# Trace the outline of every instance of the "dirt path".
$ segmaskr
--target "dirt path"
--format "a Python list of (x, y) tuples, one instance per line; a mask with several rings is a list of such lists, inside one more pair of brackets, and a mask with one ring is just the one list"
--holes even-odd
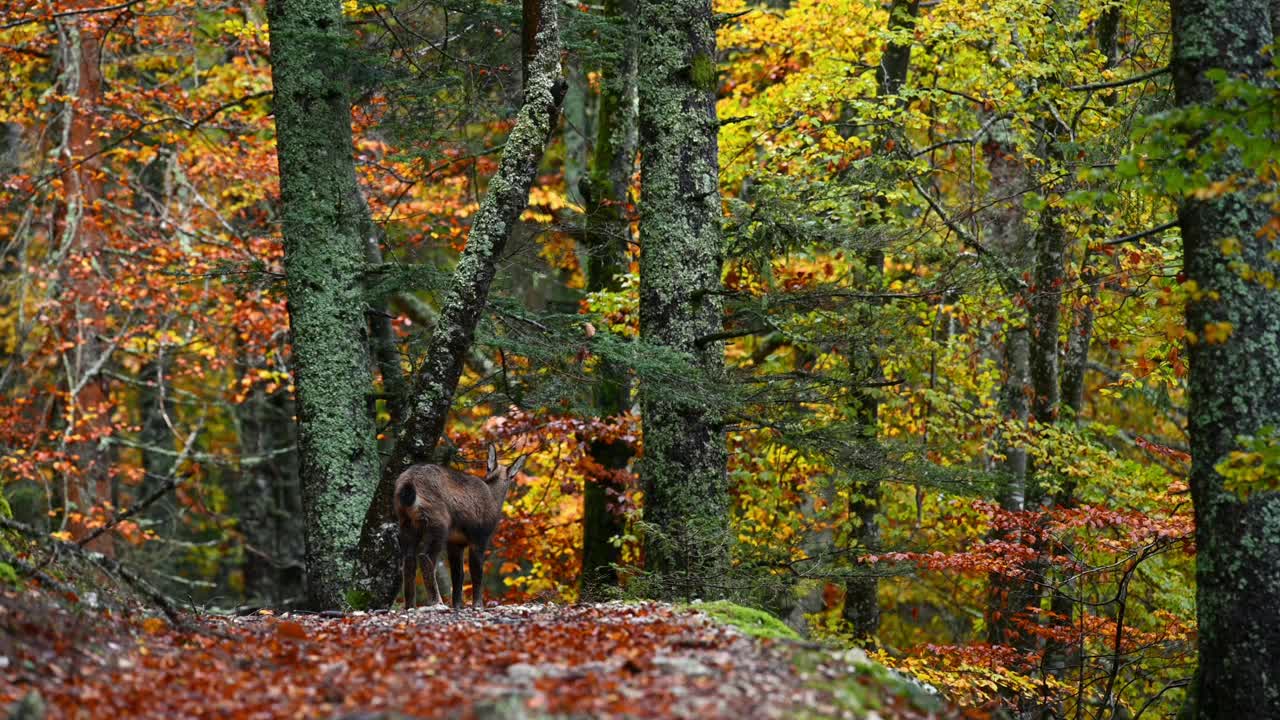
[(932, 717), (930, 699), (885, 681), (885, 675), (855, 668), (851, 658), (790, 642), (757, 639), (699, 614), (660, 604), (498, 606), (481, 612), (434, 609), (328, 617), (291, 615), (201, 619), (202, 635), (175, 632), (159, 619), (144, 620), (123, 636), (58, 653), (61, 661), (42, 668), (31, 657), (9, 662), (0, 685), (0, 698), (8, 705), (34, 688), (43, 695), (48, 717), (265, 718), (332, 717), (364, 718), (409, 717), (511, 718), (557, 716), (590, 717), (717, 718), (862, 717), (871, 709), (886, 717)]

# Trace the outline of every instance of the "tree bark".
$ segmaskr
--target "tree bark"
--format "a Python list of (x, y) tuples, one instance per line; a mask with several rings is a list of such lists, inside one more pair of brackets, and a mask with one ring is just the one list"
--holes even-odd
[[(640, 331), (643, 342), (679, 353), (713, 382), (724, 374), (724, 343), (698, 341), (720, 331), (722, 326), (721, 278), (722, 262), (722, 212), (718, 181), (715, 26), (710, 0), (642, 0), (640, 9), (639, 90), (639, 143), (641, 158), (641, 244)], [(728, 571), (730, 538), (724, 431), (717, 412), (696, 398), (677, 397), (647, 382), (640, 387), (645, 452), (642, 467), (645, 492), (645, 564), (658, 581), (653, 592), (662, 597), (717, 597), (724, 591), (714, 583)]]
[[(597, 135), (586, 177), (580, 187), (585, 207), (584, 243), (587, 256), (587, 291), (618, 290), (620, 276), (626, 272), (631, 231), (626, 206), (636, 157), (636, 35), (628, 32), (619, 51), (619, 60), (606, 70), (597, 113)], [(596, 440), (589, 445), (590, 456), (601, 471), (584, 482), (583, 533), (583, 560), (580, 589), (583, 599), (602, 597), (607, 589), (619, 584), (615, 566), (621, 562), (621, 549), (610, 541), (624, 530), (621, 517), (610, 505), (626, 489), (616, 481), (633, 454), (625, 443)], [(630, 404), (630, 383), (625, 369), (605, 358), (592, 396), (597, 414), (603, 419), (625, 413)], [(634, 14), (634, 3), (629, 0), (606, 0), (606, 16), (617, 20)]]
[[(1004, 362), (1007, 375), (1001, 405), (1005, 417), (1025, 425), (1030, 415), (1028, 392), (1030, 386), (1029, 355), (1029, 330), (1021, 324), (1012, 324), (1008, 327), (1004, 353)], [(987, 625), (988, 642), (997, 645), (1013, 644), (1018, 636), (1013, 617), (1024, 609), (1030, 601), (1033, 590), (1025, 583), (992, 573), (990, 579)], [(1027, 450), (1002, 440), (1004, 482), (998, 493), (997, 499), (1004, 510), (1017, 512), (1025, 509), (1026, 483), (1028, 464)]]
[[(1238, 446), (1238, 436), (1256, 435), (1263, 427), (1280, 425), (1280, 294), (1241, 277), (1233, 266), (1242, 262), (1256, 272), (1280, 272), (1280, 265), (1268, 255), (1276, 250), (1274, 240), (1258, 232), (1273, 215), (1236, 148), (1215, 161), (1211, 179), (1236, 178), (1242, 189), (1211, 199), (1184, 198), (1179, 211), (1186, 273), (1201, 293), (1187, 304), (1186, 327), (1199, 339), (1189, 343), (1189, 431), (1192, 459), (1190, 482), (1196, 522), (1199, 665), (1183, 716), (1191, 718), (1280, 717), (1280, 534), (1280, 493), (1273, 489), (1241, 496), (1227, 489), (1215, 466)], [(1216, 67), (1260, 85), (1269, 84), (1270, 57), (1262, 50), (1273, 41), (1269, 3), (1264, 0), (1226, 3), (1213, 0), (1175, 0), (1172, 4), (1173, 57), (1171, 64), (1177, 102), (1183, 106), (1219, 105), (1215, 84), (1205, 74)], [(1230, 323), (1231, 333), (1223, 343), (1205, 340), (1205, 328), (1214, 323)], [(1223, 239), (1232, 237), (1242, 248), (1231, 256), (1223, 251)]]
[[(235, 408), (241, 457), (271, 457), (269, 461), (241, 465), (235, 489), (237, 513), (243, 544), (244, 594), (252, 602), (266, 602), (276, 607), (297, 601), (304, 590), (305, 528), (295, 452), (277, 453), (295, 446), (295, 430), (291, 418), (295, 413), (294, 402), (282, 391), (269, 396), (260, 384)], [(245, 362), (247, 372), (259, 367), (255, 362)]]
[(1029, 368), (1033, 393), (1030, 410), (1031, 417), (1039, 424), (1050, 424), (1056, 421), (1059, 412), (1060, 394), (1059, 365), (1059, 332), (1061, 317), (1062, 287), (1065, 281), (1067, 238), (1061, 223), (1061, 211), (1051, 206), (1042, 211), (1034, 240), (1036, 252), (1032, 286), (1027, 299), (1030, 339)]
[[(372, 359), (381, 380), (382, 393), (387, 397), (387, 409), (390, 419), (387, 427), (399, 427), (403, 420), (403, 405), (409, 394), (408, 382), (403, 371), (398, 339), (393, 326), (387, 297), (370, 298), (368, 314)], [(364, 238), (365, 259), (369, 267), (380, 267), (383, 262), (382, 244), (384, 232), (373, 220), (364, 197), (356, 198), (362, 211), (362, 234)]]
[(369, 500), (379, 465), (373, 421), (365, 403), (372, 386), (362, 276), (365, 263), (365, 240), (361, 231), (362, 212), (353, 160), (346, 28), (340, 4), (332, 0), (271, 0), (268, 4), (285, 252), (284, 262), (287, 284), (298, 413), (300, 468), (304, 502), (308, 605), (317, 608), (341, 607), (353, 573), (360, 518)]
[(409, 401), (404, 408), (405, 419), (366, 512), (361, 530), (357, 586), (364, 602), (385, 607), (394, 600), (399, 579), (396, 559), (395, 524), (392, 515), (392, 490), (396, 478), (411, 465), (430, 461), (444, 428), (462, 368), (471, 348), (475, 328), (485, 309), (498, 260), (525, 205), (548, 139), (555, 124), (563, 91), (560, 60), (561, 47), (555, 1), (541, 0), (536, 52), (528, 73), (525, 98), (514, 127), (507, 139), (500, 164), (476, 213), (465, 250), (456, 268), (429, 343), (426, 363), (413, 380)]

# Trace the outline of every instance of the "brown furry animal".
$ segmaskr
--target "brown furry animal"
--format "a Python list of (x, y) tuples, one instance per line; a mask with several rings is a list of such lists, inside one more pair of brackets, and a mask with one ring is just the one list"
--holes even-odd
[(488, 544), (502, 517), (502, 508), (507, 493), (516, 475), (522, 468), (527, 456), (522, 456), (506, 469), (499, 465), (495, 448), (491, 445), (488, 452), (487, 475), (481, 478), (434, 464), (415, 465), (405, 470), (397, 480), (393, 502), (398, 524), (405, 607), (411, 609), (415, 605), (416, 557), (429, 590), (429, 605), (442, 603), (435, 572), (441, 550), (447, 547), (452, 587), (452, 602), (454, 609), (462, 606), (463, 580), (462, 552), (469, 548), (470, 575), (473, 585), (473, 603), (476, 608), (483, 607), (482, 588), (483, 566)]

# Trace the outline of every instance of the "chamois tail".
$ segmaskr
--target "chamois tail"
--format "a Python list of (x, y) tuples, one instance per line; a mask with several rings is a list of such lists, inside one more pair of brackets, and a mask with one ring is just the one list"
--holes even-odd
[(417, 498), (417, 492), (412, 482), (405, 482), (400, 487), (398, 491), (398, 500), (401, 507), (407, 509), (412, 507), (416, 504)]

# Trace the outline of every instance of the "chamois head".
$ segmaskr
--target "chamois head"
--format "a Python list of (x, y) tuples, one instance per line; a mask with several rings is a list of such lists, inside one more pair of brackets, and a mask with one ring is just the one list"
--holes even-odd
[(487, 471), (485, 482), (491, 487), (499, 487), (504, 488), (510, 484), (523, 467), (528, 456), (524, 454), (509, 466), (505, 467), (499, 464), (496, 447), (490, 443), (488, 447)]

